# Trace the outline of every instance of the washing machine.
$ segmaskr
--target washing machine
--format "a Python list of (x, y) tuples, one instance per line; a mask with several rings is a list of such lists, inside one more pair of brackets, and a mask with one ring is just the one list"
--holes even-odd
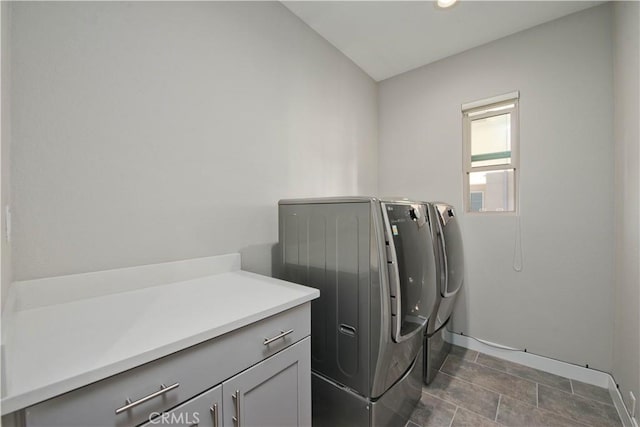
[(437, 288), (436, 297), (432, 314), (428, 322), (424, 338), (424, 381), (426, 385), (432, 381), (445, 359), (452, 345), (445, 341), (443, 335), (444, 329), (450, 320), (457, 295), (463, 286), (464, 266), (464, 259), (462, 239), (458, 218), (453, 207), (447, 203), (435, 202), (427, 203), (431, 220), (431, 231), (436, 262)]

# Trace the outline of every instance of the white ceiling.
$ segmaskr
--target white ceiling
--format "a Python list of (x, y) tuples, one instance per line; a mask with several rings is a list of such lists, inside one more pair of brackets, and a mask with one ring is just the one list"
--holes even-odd
[(602, 3), (602, 1), (462, 1), (448, 9), (437, 8), (434, 1), (283, 1), (284, 5), (357, 64), (375, 80), (379, 81), (500, 38)]

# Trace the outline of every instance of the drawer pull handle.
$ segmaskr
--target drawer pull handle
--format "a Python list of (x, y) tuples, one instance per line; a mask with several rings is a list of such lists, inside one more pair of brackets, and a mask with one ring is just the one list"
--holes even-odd
[(210, 407), (211, 414), (212, 412), (213, 423), (213, 427), (219, 427), (219, 422), (218, 405), (219, 404), (215, 403)]
[(115, 414), (119, 414), (148, 401), (154, 398), (162, 395), (170, 391), (179, 387), (180, 383), (175, 383), (169, 386), (162, 384), (160, 390), (157, 391), (144, 397), (132, 402), (130, 398), (126, 400), (126, 405), (119, 408), (115, 410)]
[(267, 338), (264, 339), (264, 345), (268, 345), (273, 342), (279, 339), (283, 338), (292, 333), (293, 333), (294, 329), (291, 329), (287, 331), (280, 331), (282, 332), (278, 335), (269, 339)]
[(235, 404), (235, 408), (236, 416), (232, 417), (233, 422), (235, 422), (237, 427), (241, 427), (241, 418), (240, 411), (241, 413), (240, 402), (240, 392), (241, 391), (237, 390), (236, 391), (232, 396), (233, 399)]

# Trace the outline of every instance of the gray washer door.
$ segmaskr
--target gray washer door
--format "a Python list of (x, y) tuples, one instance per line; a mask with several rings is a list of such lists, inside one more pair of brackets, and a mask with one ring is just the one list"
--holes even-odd
[(459, 291), (463, 284), (464, 270), (464, 258), (462, 238), (457, 216), (452, 206), (442, 203), (435, 203), (438, 224), (440, 228), (443, 237), (440, 241), (443, 261), (445, 271), (443, 271), (444, 279), (441, 283), (441, 295), (444, 297), (451, 297)]
[(394, 340), (400, 341), (419, 331), (426, 323), (434, 304), (436, 280), (436, 268), (426, 206), (421, 204), (406, 204), (382, 203), (387, 219), (389, 245), (393, 245), (389, 266), (397, 265), (397, 270), (391, 268), (390, 275), (397, 271), (397, 278), (390, 281), (392, 300), (392, 308), (395, 303), (398, 309), (392, 311), (393, 320), (399, 323), (399, 330), (394, 330)]

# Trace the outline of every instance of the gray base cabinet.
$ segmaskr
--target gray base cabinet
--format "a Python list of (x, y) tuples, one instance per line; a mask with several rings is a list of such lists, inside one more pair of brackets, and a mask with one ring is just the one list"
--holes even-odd
[(310, 303), (305, 303), (214, 339), (34, 405), (18, 412), (19, 426), (34, 427), (127, 427), (140, 426), (267, 427), (311, 426)]
[(290, 427), (311, 425), (311, 410), (310, 401), (311, 397), (310, 368), (310, 338), (306, 338), (285, 350), (233, 377), (216, 387), (163, 414), (159, 415), (141, 427), (164, 426), (233, 427)]

